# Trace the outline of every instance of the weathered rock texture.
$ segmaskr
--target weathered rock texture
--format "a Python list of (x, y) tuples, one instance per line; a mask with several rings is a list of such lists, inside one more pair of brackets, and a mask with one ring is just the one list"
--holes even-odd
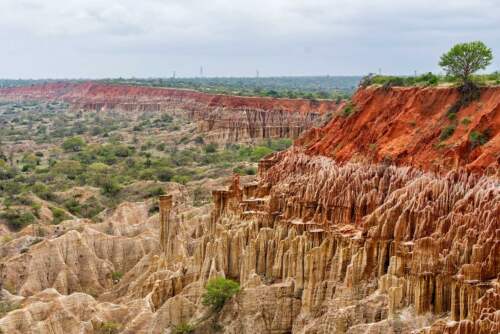
[[(500, 328), (500, 185), (497, 176), (458, 170), (436, 173), (407, 166), (353, 162), (341, 163), (298, 145), (287, 151), (271, 155), (260, 162), (258, 181), (244, 184), (235, 175), (230, 187), (213, 191), (214, 204), (210, 214), (200, 208), (183, 207), (175, 197), (160, 197), (159, 246), (137, 256), (137, 247), (131, 248), (133, 261), (123, 261), (123, 249), (130, 241), (125, 237), (103, 236), (94, 230), (91, 238), (70, 243), (63, 241), (78, 236), (76, 231), (31, 247), (23, 261), (11, 260), (4, 283), (15, 283), (16, 292), (27, 297), (21, 299), (21, 309), (12, 311), (0, 320), (0, 327), (10, 333), (51, 333), (98, 333), (103, 321), (119, 322), (123, 333), (172, 333), (176, 325), (187, 322), (197, 325), (194, 333), (292, 333), (315, 334), (338, 333), (406, 333), (497, 334)], [(216, 314), (201, 304), (205, 283), (215, 276), (224, 276), (241, 282), (242, 290)], [(37, 268), (41, 275), (37, 281), (21, 263), (33, 266), (41, 261), (47, 266), (54, 266), (63, 277), (75, 277), (72, 284), (60, 285), (45, 268)], [(106, 278), (111, 267), (122, 268), (126, 275), (112, 287)], [(89, 285), (106, 291), (96, 299), (76, 291)], [(82, 254), (91, 265), (83, 274), (77, 258), (66, 254)], [(53, 290), (39, 291), (47, 287), (54, 287), (63, 293), (76, 292), (68, 296), (61, 296)], [(38, 254), (57, 254), (52, 261)], [(26, 279), (19, 274), (39, 283), (26, 285)], [(50, 247), (58, 250), (51, 253), (40, 251)]]
[[(348, 117), (338, 116), (322, 129), (314, 128), (298, 142), (308, 147), (308, 153), (331, 156), (338, 161), (356, 160), (369, 163), (386, 161), (400, 165), (407, 165), (426, 170), (447, 170), (462, 167), (480, 172), (485, 171), (498, 174), (500, 163), (500, 87), (481, 88), (481, 98), (458, 112), (455, 120), (450, 120), (447, 115), (447, 110), (458, 100), (458, 91), (453, 88), (393, 88), (389, 89), (369, 87), (357, 91), (353, 98), (353, 114)], [(471, 143), (470, 135), (474, 130), (487, 135), (490, 140), (482, 146)], [(451, 137), (441, 142), (439, 138), (442, 129), (453, 124), (457, 127)]]
[(338, 109), (338, 105), (333, 101), (325, 100), (317, 101), (297, 99), (281, 99), (254, 97), (245, 97), (209, 94), (190, 90), (90, 83), (77, 84), (71, 83), (56, 83), (40, 85), (0, 89), (0, 100), (9, 101), (37, 100), (42, 101), (63, 101), (71, 104), (75, 110), (114, 111), (134, 113), (143, 112), (167, 112), (185, 115), (191, 119), (198, 122), (200, 131), (208, 133), (209, 140), (226, 141), (235, 141), (250, 140), (256, 138), (295, 138), (306, 129), (311, 127), (321, 114), (332, 112)]

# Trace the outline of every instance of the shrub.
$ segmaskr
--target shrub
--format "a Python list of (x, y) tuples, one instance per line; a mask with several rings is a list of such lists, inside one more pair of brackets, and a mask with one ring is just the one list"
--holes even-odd
[(481, 92), (479, 87), (475, 83), (468, 81), (462, 85), (458, 88), (460, 96), (458, 100), (452, 105), (448, 111), (448, 114), (456, 113), (460, 111), (462, 108), (466, 107), (471, 103), (476, 100), (480, 99), (480, 94)]
[(355, 113), (355, 109), (352, 103), (348, 103), (342, 110), (342, 114), (340, 114), (344, 117), (348, 117), (353, 114)]
[(165, 194), (165, 192), (163, 188), (159, 186), (154, 188), (153, 188), (147, 191), (146, 195), (145, 196), (146, 198), (153, 197), (157, 197), (161, 195)]
[(193, 333), (195, 329), (195, 326), (191, 324), (184, 322), (179, 324), (174, 327), (174, 333), (177, 334), (186, 334)]
[(100, 324), (100, 325), (97, 332), (99, 334), (115, 334), (119, 333), (120, 329), (121, 329), (121, 325), (115, 322), (104, 322)]
[(103, 194), (109, 196), (113, 196), (117, 194), (122, 188), (122, 187), (115, 178), (107, 178), (101, 185), (101, 189)]
[(471, 123), (471, 120), (470, 119), (466, 117), (467, 118), (462, 119), (461, 124), (466, 126)]
[(72, 198), (67, 200), (63, 203), (63, 204), (65, 208), (73, 214), (78, 215), (80, 215), (81, 211), (81, 206), (79, 202), (76, 199)]
[(256, 162), (257, 162), (263, 158), (263, 157), (268, 155), (272, 153), (274, 151), (273, 150), (267, 147), (263, 146), (256, 146), (252, 151), (250, 157), (251, 161)]
[(203, 137), (199, 136), (197, 136), (194, 141), (197, 144), (202, 145), (204, 144), (204, 140)]
[(439, 80), (438, 76), (434, 75), (432, 72), (428, 72), (428, 73), (421, 75), (415, 78), (415, 82), (420, 83), (422, 83), (426, 85), (435, 85), (437, 84)]
[(80, 215), (85, 218), (93, 218), (103, 210), (103, 207), (100, 205), (95, 197), (90, 197), (85, 203), (81, 205), (80, 210)]
[(65, 175), (70, 179), (75, 179), (82, 171), (82, 167), (80, 162), (75, 160), (61, 160), (63, 161), (59, 161), (53, 166), (52, 171), (56, 174), (60, 174)]
[(193, 192), (193, 206), (197, 206), (195, 207), (201, 206), (209, 201), (209, 192), (203, 188), (199, 186), (195, 188)]
[(383, 86), (383, 89), (387, 90), (393, 87), (396, 87), (405, 86), (405, 79), (401, 77), (389, 77), (386, 81)]
[(17, 173), (16, 169), (11, 167), (5, 166), (0, 166), (0, 180), (6, 180), (11, 179), (15, 177)]
[(0, 218), (5, 219), (10, 227), (14, 230), (19, 230), (26, 226), (32, 224), (35, 220), (35, 216), (30, 212), (22, 212), (15, 210), (10, 210), (10, 209), (0, 214)]
[(114, 283), (115, 282), (119, 282), (123, 276), (123, 273), (119, 271), (114, 271), (116, 272), (112, 272), (111, 277)]
[(447, 139), (452, 136), (454, 132), (456, 127), (454, 125), (450, 125), (442, 129), (439, 139), (440, 138), (441, 141), (443, 141)]
[(7, 301), (0, 301), (0, 318), (4, 316), (8, 313), (19, 308), (19, 304)]
[(187, 175), (175, 175), (172, 179), (173, 182), (176, 182), (184, 185), (191, 181), (191, 177)]
[(218, 145), (215, 143), (212, 143), (205, 145), (204, 149), (206, 153), (215, 153), (217, 151)]
[(64, 210), (59, 208), (54, 207), (50, 207), (50, 211), (51, 210), (53, 215), (53, 219), (52, 224), (58, 224), (64, 220), (68, 218), (68, 216)]
[(486, 131), (483, 133), (482, 133), (478, 131), (472, 131), (469, 136), (469, 139), (473, 148), (479, 146), (484, 145), (489, 139), (489, 135), (488, 131)]
[(266, 144), (266, 146), (274, 151), (282, 151), (288, 149), (293, 143), (293, 141), (291, 139), (287, 138), (281, 138), (283, 139), (272, 140), (268, 140)]
[(67, 152), (77, 152), (81, 150), (85, 145), (85, 141), (81, 137), (77, 136), (66, 139), (63, 143), (62, 148)]
[(127, 157), (131, 155), (131, 151), (129, 147), (125, 145), (115, 145), (113, 148), (114, 155), (124, 158)]
[(52, 196), (52, 195), (48, 188), (45, 184), (38, 182), (37, 182), (31, 187), (31, 191), (38, 196), (43, 199), (49, 200)]
[(208, 282), (205, 288), (206, 290), (202, 297), (202, 301), (203, 305), (211, 307), (214, 311), (220, 311), (228, 299), (240, 291), (240, 284), (232, 280), (221, 277), (212, 279)]
[(171, 168), (166, 167), (157, 171), (156, 175), (158, 179), (159, 180), (163, 182), (167, 182), (171, 180), (175, 173), (174, 172)]

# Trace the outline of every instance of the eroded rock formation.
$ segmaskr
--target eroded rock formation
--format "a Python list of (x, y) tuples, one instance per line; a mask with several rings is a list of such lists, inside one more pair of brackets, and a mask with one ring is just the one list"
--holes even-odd
[(190, 90), (90, 83), (55, 83), (31, 86), (0, 89), (0, 101), (63, 101), (68, 103), (76, 110), (89, 110), (101, 112), (112, 111), (136, 114), (142, 112), (167, 112), (185, 116), (194, 121), (198, 122), (199, 130), (208, 134), (208, 140), (215, 141), (227, 141), (232, 142), (250, 140), (257, 138), (296, 138), (305, 130), (311, 127), (320, 115), (337, 110), (339, 105), (330, 100), (317, 101), (298, 99), (279, 99), (260, 97), (245, 97), (209, 94)]
[[(260, 162), (258, 177), (254, 182), (243, 183), (236, 175), (228, 188), (213, 191), (213, 206), (211, 212), (187, 207), (175, 196), (166, 195), (160, 198), (159, 243), (130, 262), (122, 279), (114, 285), (99, 276), (109, 275), (106, 264), (118, 268), (127, 237), (103, 236), (94, 230), (90, 250), (113, 249), (107, 256), (98, 256), (104, 263), (93, 279), (107, 290), (96, 298), (77, 292), (65, 297), (51, 290), (39, 291), (46, 287), (60, 290), (60, 286), (52, 283), (29, 291), (21, 284), (16, 285), (22, 307), (9, 313), (0, 320), (0, 328), (13, 333), (38, 333), (27, 328), (48, 328), (47, 333), (97, 333), (104, 321), (118, 322), (123, 333), (173, 333), (176, 325), (189, 322), (196, 327), (195, 333), (292, 333), (315, 334), (338, 333), (402, 333), (497, 334), (500, 328), (500, 186), (496, 171), (489, 173), (486, 167), (470, 171), (460, 168), (436, 172), (409, 166), (397, 166), (386, 160), (378, 164), (366, 163), (367, 157), (358, 162), (337, 161), (318, 149), (323, 144), (328, 130), (350, 121), (338, 119), (322, 130), (324, 135), (313, 140), (310, 133), (289, 150), (268, 156)], [(216, 314), (201, 303), (205, 282), (217, 275), (240, 281), (242, 289)], [(41, 243), (20, 256), (28, 257), (22, 261), (9, 260), (17, 267), (9, 272), (24, 273), (19, 263), (29, 263), (45, 245)], [(75, 257), (63, 257), (60, 273), (77, 272)], [(52, 240), (53, 245), (63, 245), (65, 239), (78, 235), (73, 232)], [(69, 250), (82, 248), (75, 243), (64, 247)], [(464, 160), (458, 160), (459, 168), (469, 163)], [(85, 311), (75, 301), (85, 306)]]
[[(350, 116), (336, 117), (327, 126), (310, 130), (308, 134), (301, 137), (299, 143), (303, 146), (307, 146), (309, 153), (329, 156), (340, 162), (356, 160), (367, 163), (387, 162), (399, 165), (408, 165), (421, 169), (439, 171), (445, 171), (462, 167), (479, 172), (485, 172), (498, 175), (500, 168), (500, 87), (492, 87), (482, 88), (480, 98), (450, 117), (447, 112), (458, 99), (457, 88), (435, 88), (401, 87), (388, 89), (373, 87), (359, 89), (353, 97), (353, 103)], [(489, 140), (483, 145), (473, 144), (470, 136), (472, 132), (485, 134)], [(443, 129), (451, 126), (455, 129), (451, 137), (443, 141), (439, 138)]]

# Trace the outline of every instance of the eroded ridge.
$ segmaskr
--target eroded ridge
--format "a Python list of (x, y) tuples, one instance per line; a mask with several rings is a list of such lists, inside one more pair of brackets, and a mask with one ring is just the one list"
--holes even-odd
[(262, 97), (247, 97), (211, 94), (183, 89), (160, 88), (120, 85), (90, 83), (53, 83), (24, 87), (4, 88), (0, 89), (0, 101), (62, 101), (70, 104), (71, 108), (76, 111), (117, 112), (134, 115), (163, 112), (185, 117), (197, 123), (200, 131), (206, 133), (208, 141), (218, 141), (235, 142), (263, 138), (297, 138), (303, 131), (312, 127), (322, 115), (336, 111), (343, 104), (330, 100), (281, 99)]

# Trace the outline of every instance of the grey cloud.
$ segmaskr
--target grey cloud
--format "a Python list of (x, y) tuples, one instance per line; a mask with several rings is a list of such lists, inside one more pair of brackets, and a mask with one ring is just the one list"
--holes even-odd
[[(0, 77), (57, 77), (154, 76), (169, 75), (174, 68), (182, 76), (196, 75), (199, 67), (203, 63), (207, 75), (253, 75), (258, 67), (263, 75), (348, 74), (362, 74), (382, 68), (387, 73), (411, 73), (415, 68), (420, 71), (439, 70), (436, 65), (439, 55), (455, 42), (473, 39), (483, 39), (500, 58), (499, 24), (500, 2), (495, 0), (406, 0), (255, 0), (251, 1), (231, 0), (1, 0), (0, 5), (0, 38), (4, 47), (0, 57), (0, 63), (9, 65), (0, 67)], [(490, 69), (499, 69), (498, 60)]]

